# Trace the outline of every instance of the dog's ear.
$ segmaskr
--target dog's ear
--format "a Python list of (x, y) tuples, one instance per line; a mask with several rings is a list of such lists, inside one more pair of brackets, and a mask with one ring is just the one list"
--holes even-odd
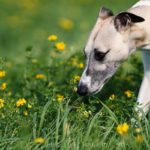
[(103, 6), (100, 10), (99, 15), (98, 17), (102, 19), (106, 19), (108, 17), (113, 16), (113, 14), (112, 10), (108, 9), (104, 7)]
[(132, 25), (132, 24), (141, 22), (145, 21), (145, 19), (141, 17), (131, 13), (127, 12), (123, 12), (119, 13), (119, 14), (115, 16), (114, 21), (115, 28), (119, 31), (119, 30), (124, 29)]

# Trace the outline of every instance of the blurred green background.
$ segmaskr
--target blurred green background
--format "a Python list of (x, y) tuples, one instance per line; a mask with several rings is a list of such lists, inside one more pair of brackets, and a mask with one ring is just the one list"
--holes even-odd
[[(24, 51), (27, 46), (33, 46), (34, 50), (34, 55), (39, 56), (44, 56), (44, 50), (48, 45), (47, 38), (49, 34), (54, 34), (58, 35), (62, 39), (71, 47), (76, 48), (73, 50), (82, 50), (86, 42), (88, 35), (94, 24), (100, 7), (104, 6), (110, 8), (115, 12), (126, 9), (130, 6), (136, 2), (136, 0), (121, 1), (117, 0), (56, 0), (0, 0), (0, 44), (0, 56), (18, 62), (22, 61), (24, 58)], [(72, 24), (72, 28), (67, 30), (59, 26), (62, 19), (67, 19), (71, 20)]]

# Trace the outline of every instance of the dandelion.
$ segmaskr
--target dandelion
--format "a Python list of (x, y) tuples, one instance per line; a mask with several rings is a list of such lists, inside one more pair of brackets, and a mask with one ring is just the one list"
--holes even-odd
[(3, 108), (4, 106), (4, 100), (2, 99), (0, 99), (0, 108)]
[(34, 141), (35, 143), (39, 144), (43, 144), (45, 141), (45, 139), (41, 137), (37, 137), (39, 138), (35, 138)]
[(7, 88), (7, 84), (6, 83), (2, 83), (1, 87), (0, 88), (1, 90), (5, 90)]
[(112, 94), (109, 98), (109, 100), (114, 100), (116, 98), (115, 94)]
[(66, 47), (66, 44), (63, 42), (57, 42), (55, 45), (56, 49), (60, 51), (64, 51)]
[(138, 134), (135, 138), (136, 142), (141, 143), (144, 141), (144, 137), (142, 135)]
[(121, 135), (126, 135), (127, 134), (129, 129), (129, 125), (126, 123), (122, 123), (124, 124), (119, 124), (117, 127), (117, 132)]
[(71, 30), (72, 29), (74, 25), (72, 20), (68, 19), (61, 19), (58, 24), (61, 28), (67, 30)]
[(83, 69), (84, 68), (84, 64), (82, 63), (81, 62), (78, 66), (78, 68)]
[(0, 70), (0, 78), (2, 78), (6, 76), (6, 72), (2, 70)]
[(45, 75), (43, 74), (38, 74), (34, 77), (37, 79), (44, 79), (45, 77)]
[(28, 116), (28, 112), (26, 111), (23, 112), (24, 116)]
[(55, 35), (49, 35), (48, 37), (48, 41), (55, 41), (59, 38)]
[(19, 107), (24, 105), (28, 102), (23, 98), (21, 98), (16, 102), (16, 106)]
[(127, 96), (125, 97), (131, 98), (133, 96), (133, 92), (129, 90), (128, 90), (123, 93)]
[(64, 95), (58, 94), (56, 96), (57, 101), (60, 103), (64, 101)]
[(76, 77), (75, 75), (73, 79), (74, 83), (76, 83), (80, 81), (80, 76), (76, 75)]

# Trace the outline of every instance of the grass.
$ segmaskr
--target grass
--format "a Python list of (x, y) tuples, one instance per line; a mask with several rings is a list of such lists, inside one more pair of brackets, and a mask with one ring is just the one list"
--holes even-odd
[[(80, 76), (83, 70), (84, 59), (82, 50), (86, 42), (89, 33), (95, 21), (100, 7), (104, 6), (112, 8), (114, 12), (125, 10), (135, 2), (135, 0), (131, 1), (127, 0), (121, 2), (117, 0), (109, 1), (77, 0), (79, 1), (72, 0), (68, 1), (64, 0), (59, 1), (55, 0), (47, 1), (49, 0), (17, 0), (13, 1), (5, 0), (1, 0), (0, 13), (1, 22), (0, 27), (0, 72), (5, 71), (6, 75), (0, 75), (0, 143), (0, 150), (48, 150), (53, 149), (72, 150), (80, 150), (84, 149), (93, 150), (106, 150), (110, 149), (123, 150), (134, 149), (132, 150), (150, 149), (150, 138), (149, 115), (143, 122), (139, 122), (139, 129), (131, 125), (130, 119), (134, 114), (133, 110), (142, 78), (143, 74), (138, 72), (143, 70), (141, 61), (140, 52), (137, 52), (125, 62), (115, 75), (98, 95), (87, 97), (79, 97), (76, 93), (76, 88), (78, 81), (78, 76)], [(126, 123), (130, 126), (126, 134), (120, 135), (117, 131), (117, 126)], [(63, 41), (66, 45), (65, 51), (58, 51), (54, 46), (58, 41)], [(58, 40), (53, 42), (47, 40), (48, 36), (55, 33), (58, 37)], [(69, 22), (66, 26), (62, 20)], [(16, 105), (19, 99), (19, 106)], [(130, 95), (126, 94), (127, 90)], [(24, 97), (25, 101), (22, 100)]]

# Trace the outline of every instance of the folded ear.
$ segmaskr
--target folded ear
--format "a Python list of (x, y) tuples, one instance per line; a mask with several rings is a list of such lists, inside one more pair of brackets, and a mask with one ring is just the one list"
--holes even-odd
[(99, 18), (104, 19), (106, 19), (108, 17), (113, 16), (113, 14), (112, 10), (108, 9), (104, 7), (103, 6), (100, 10), (99, 14)]
[(115, 15), (114, 21), (114, 24), (117, 30), (125, 29), (126, 28), (132, 25), (132, 24), (141, 22), (145, 21), (145, 19), (141, 17), (131, 13), (127, 12), (123, 12), (119, 13), (116, 17)]

